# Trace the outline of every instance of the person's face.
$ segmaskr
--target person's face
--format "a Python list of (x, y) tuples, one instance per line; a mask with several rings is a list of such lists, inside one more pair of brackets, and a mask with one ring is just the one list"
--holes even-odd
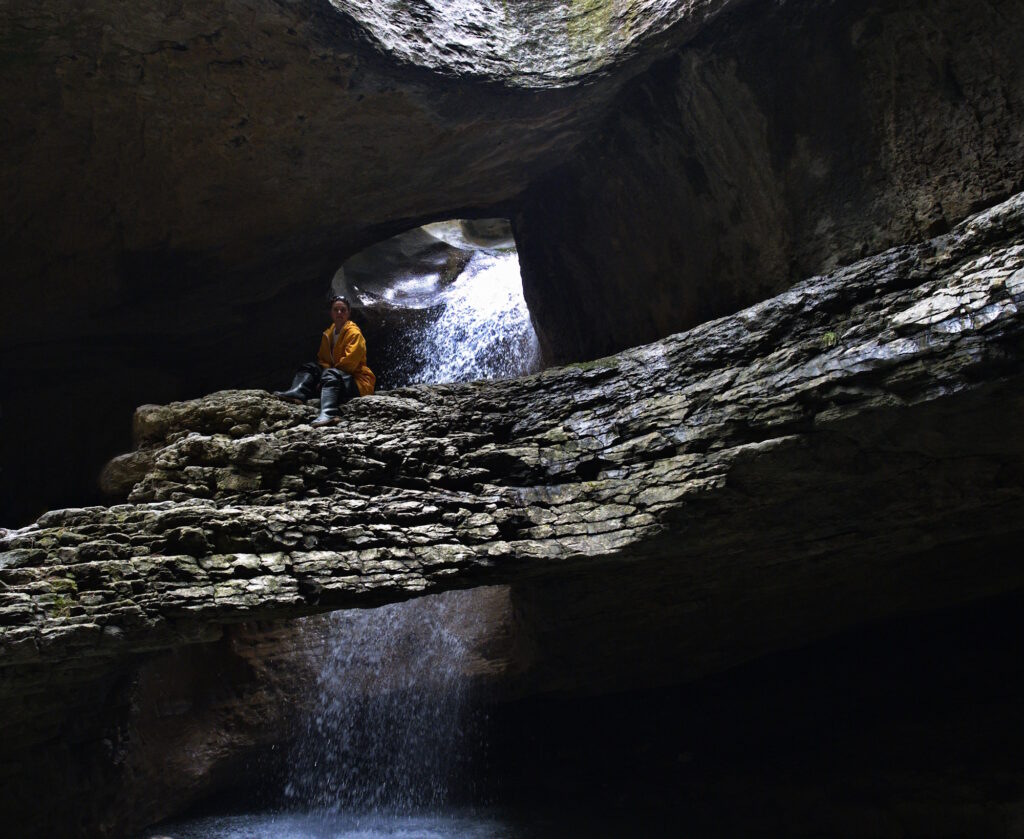
[(340, 329), (349, 319), (350, 314), (349, 307), (342, 301), (334, 301), (331, 307), (331, 316), (336, 328)]

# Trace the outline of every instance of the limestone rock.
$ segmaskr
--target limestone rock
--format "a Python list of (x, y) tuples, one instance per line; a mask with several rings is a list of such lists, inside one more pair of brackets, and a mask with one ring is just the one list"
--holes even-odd
[(963, 3), (958, 0), (916, 0), (900, 3), (752, 3), (714, 21), (698, 39), (633, 81), (617, 98), (617, 107), (563, 165), (531, 183), (514, 217), (526, 297), (548, 360), (558, 364), (609, 354), (738, 310), (814, 273), (825, 272), (891, 246), (937, 234), (977, 210), (1024, 189), (1024, 127), (1016, 116), (1024, 107), (1024, 9), (1020, 4)]
[(381, 50), (412, 64), (452, 75), (481, 77), (514, 86), (547, 87), (569, 84), (608, 71), (645, 48), (653, 51), (671, 37), (681, 40), (699, 31), (706, 22), (730, 7), (741, 5), (735, 0), (687, 0), (675, 3), (658, 0), (596, 0), (584, 3), (562, 4), (536, 0), (511, 5), (490, 0), (473, 0), (455, 5), (429, 0), (409, 5), (385, 6), (365, 0), (332, 3), (356, 19)]

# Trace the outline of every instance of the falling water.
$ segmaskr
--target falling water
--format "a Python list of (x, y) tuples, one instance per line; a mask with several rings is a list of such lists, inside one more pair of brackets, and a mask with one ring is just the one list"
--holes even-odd
[(498, 252), (482, 249), (475, 251), (458, 278), (445, 292), (443, 309), (438, 319), (422, 331), (420, 347), (423, 363), (413, 378), (424, 383), (450, 382), (519, 376), (538, 369), (540, 357), (538, 342), (523, 295), (517, 255), (514, 251)]
[(319, 628), (319, 642), (308, 652), (320, 672), (308, 689), (309, 703), (288, 755), (289, 776), (284, 791), (285, 807), (276, 811), (212, 816), (169, 825), (159, 839), (455, 839), (519, 839), (520, 832), (496, 816), (453, 804), (454, 786), (471, 791), (470, 776), (475, 757), (467, 675), (471, 651), (489, 629), (479, 611), (479, 590), (448, 592), (369, 610), (348, 610), (307, 622), (309, 635)]
[(465, 593), (451, 593), (369, 610), (353, 610), (330, 615), (324, 636), (323, 661), (314, 693), (313, 708), (292, 750), (290, 778), (285, 793), (293, 802), (322, 813), (405, 814), (438, 809), (448, 802), (451, 782), (461, 775), (472, 754), (465, 740), (467, 625), (473, 616), (463, 608), (470, 603)]
[(540, 370), (540, 347), (523, 294), (518, 257), (510, 234), (485, 240), (465, 236), (458, 222), (443, 222), (410, 231), (376, 245), (347, 260), (332, 279), (331, 294), (342, 294), (354, 301), (373, 341), (371, 361), (383, 389), (418, 383), (437, 383), (515, 377)]

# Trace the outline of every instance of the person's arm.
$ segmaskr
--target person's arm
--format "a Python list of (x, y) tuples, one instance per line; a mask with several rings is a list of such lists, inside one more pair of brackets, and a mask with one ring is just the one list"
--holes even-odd
[(366, 344), (361, 332), (356, 329), (349, 329), (338, 339), (337, 360), (334, 366), (350, 374), (354, 373), (366, 361)]
[(320, 346), (317, 357), (318, 362), (322, 368), (326, 369), (333, 366), (333, 361), (331, 353), (330, 340), (325, 332), (321, 338)]

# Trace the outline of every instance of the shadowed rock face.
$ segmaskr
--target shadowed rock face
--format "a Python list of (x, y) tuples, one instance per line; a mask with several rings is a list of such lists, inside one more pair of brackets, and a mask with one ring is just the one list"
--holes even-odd
[(942, 232), (971, 212), (1024, 188), (1024, 126), (1016, 116), (1024, 107), (1024, 8), (1018, 3), (965, 3), (958, 0), (915, 0), (898, 4), (860, 1), (845, 3), (759, 3), (717, 20), (693, 42), (634, 81), (617, 98), (617, 108), (563, 166), (532, 184), (518, 206), (515, 225), (526, 295), (547, 357), (558, 364), (612, 353), (722, 315), (782, 290), (794, 281), (891, 246)]
[[(220, 638), (224, 625), (399, 600), (427, 592), (492, 583), (515, 583), (520, 615), (536, 632), (528, 669), (516, 678), (520, 690), (606, 690), (690, 679), (872, 619), (959, 603), (1020, 587), (1024, 576), (1011, 551), (986, 549), (1018, 538), (1024, 453), (1015, 430), (1022, 402), (1021, 355), (1024, 350), (1024, 196), (1019, 196), (929, 242), (893, 250), (817, 279), (736, 315), (612, 358), (512, 381), (402, 390), (349, 403), (341, 427), (310, 429), (311, 409), (277, 402), (258, 392), (225, 392), (198, 401), (141, 409), (136, 421), (140, 450), (118, 465), (129, 505), (51, 512), (30, 528), (8, 532), (0, 543), (4, 719), (23, 733), (4, 764), (32, 766), (29, 756), (70, 717), (77, 719), (81, 766), (106, 764), (96, 727), (117, 725), (117, 703), (104, 703), (104, 721), (79, 706), (130, 682), (135, 655)], [(19, 813), (34, 802), (28, 772), (4, 785)], [(562, 630), (591, 649), (566, 668), (556, 637)], [(966, 538), (985, 551), (942, 551)]]

